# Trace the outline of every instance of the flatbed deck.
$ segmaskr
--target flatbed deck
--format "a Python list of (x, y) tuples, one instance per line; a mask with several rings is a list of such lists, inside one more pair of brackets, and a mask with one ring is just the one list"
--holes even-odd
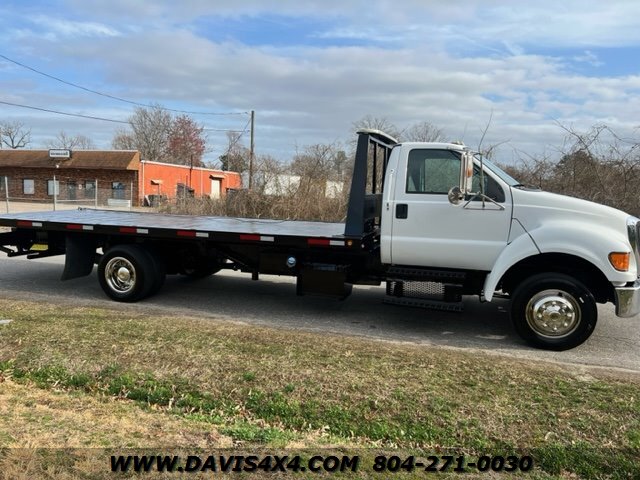
[(192, 238), (217, 242), (243, 243), (250, 242), (267, 243), (296, 246), (326, 247), (357, 247), (363, 244), (364, 237), (344, 237), (344, 224), (338, 223), (203, 216), (194, 216), (140, 212), (130, 212), (81, 208), (77, 210), (30, 212), (0, 215), (0, 226), (48, 232), (64, 232), (83, 231), (88, 233), (108, 235), (142, 236), (148, 238)]

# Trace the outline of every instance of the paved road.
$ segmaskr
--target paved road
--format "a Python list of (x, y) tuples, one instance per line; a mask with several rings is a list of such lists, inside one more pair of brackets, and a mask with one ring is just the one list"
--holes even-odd
[(89, 278), (59, 282), (63, 261), (60, 257), (33, 261), (17, 258), (10, 259), (0, 253), (0, 297), (44, 301), (62, 304), (88, 305), (164, 314), (184, 314), (207, 318), (230, 320), (291, 329), (300, 329), (369, 337), (386, 341), (401, 341), (426, 346), (439, 345), (473, 351), (477, 350), (535, 360), (559, 362), (565, 364), (596, 366), (621, 369), (640, 373), (640, 318), (622, 319), (615, 317), (612, 305), (599, 306), (600, 320), (592, 337), (582, 346), (566, 352), (549, 352), (532, 349), (525, 345), (514, 332), (508, 319), (505, 301), (481, 304), (473, 296), (465, 300), (465, 313), (436, 312), (381, 304), (385, 291), (380, 287), (356, 287), (352, 296), (343, 302), (313, 297), (296, 297), (293, 278), (266, 276), (254, 283), (247, 274), (224, 272), (200, 281), (191, 281), (183, 277), (171, 276), (157, 296), (135, 304), (119, 304), (108, 300), (101, 290), (94, 273)]

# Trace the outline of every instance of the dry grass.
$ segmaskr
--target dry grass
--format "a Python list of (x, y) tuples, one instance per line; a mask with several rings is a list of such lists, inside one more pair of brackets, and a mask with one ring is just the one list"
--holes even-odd
[(106, 397), (97, 398), (78, 392), (70, 392), (53, 387), (49, 390), (36, 388), (32, 385), (18, 383), (7, 379), (0, 382), (0, 445), (11, 448), (129, 448), (170, 447), (187, 443), (195, 448), (227, 448), (233, 445), (231, 438), (219, 434), (214, 426), (185, 420), (179, 417), (155, 415), (153, 411), (144, 411), (134, 404)]
[(164, 204), (159, 207), (159, 212), (174, 214), (220, 216), (244, 218), (257, 218), (335, 222), (341, 222), (345, 220), (347, 209), (347, 197), (345, 193), (339, 198), (328, 198), (324, 195), (324, 191), (301, 191), (281, 196), (269, 195), (255, 191), (242, 190), (233, 193), (220, 200), (205, 198), (196, 198), (178, 199), (174, 202)]
[(233, 443), (230, 438), (219, 434), (215, 426), (168, 415), (159, 415), (155, 412), (141, 409), (133, 403), (120, 401), (113, 398), (96, 397), (80, 392), (72, 392), (54, 387), (46, 390), (0, 377), (0, 446), (7, 448), (0, 456), (0, 479), (25, 480), (39, 478), (74, 479), (85, 478), (107, 478), (110, 450), (164, 448), (173, 448), (177, 445), (184, 445), (207, 450), (232, 447)]
[[(337, 336), (286, 331), (189, 318), (157, 318), (99, 309), (73, 308), (62, 312), (57, 306), (0, 301), (0, 311), (15, 322), (0, 328), (0, 372), (14, 380), (0, 384), (0, 392), (30, 387), (31, 407), (25, 406), (14, 393), (12, 403), (3, 402), (10, 419), (0, 422), (0, 445), (37, 447), (54, 443), (64, 446), (142, 445), (153, 431), (154, 418), (162, 436), (167, 422), (168, 443), (180, 448), (224, 441), (227, 436), (234, 445), (264, 445), (275, 448), (345, 447), (437, 452), (449, 448), (472, 455), (518, 452), (534, 454), (542, 471), (554, 475), (575, 471), (583, 478), (595, 478), (606, 469), (615, 468), (613, 478), (629, 478), (622, 472), (640, 468), (637, 452), (640, 447), (640, 381), (592, 372), (589, 377), (550, 365), (538, 366), (506, 358)], [(145, 415), (141, 431), (128, 425), (125, 414), (120, 425), (117, 410)], [(62, 400), (62, 413), (47, 416), (51, 398)], [(95, 433), (86, 426), (93, 422), (119, 434)], [(35, 416), (12, 427), (11, 421), (30, 409)]]

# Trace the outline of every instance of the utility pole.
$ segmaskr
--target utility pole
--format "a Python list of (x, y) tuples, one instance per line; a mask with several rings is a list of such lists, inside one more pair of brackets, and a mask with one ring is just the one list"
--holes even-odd
[(255, 116), (255, 111), (251, 109), (250, 128), (250, 147), (249, 170), (249, 183), (248, 187), (251, 191), (253, 182), (253, 173), (254, 153), (255, 155), (254, 146), (254, 138)]

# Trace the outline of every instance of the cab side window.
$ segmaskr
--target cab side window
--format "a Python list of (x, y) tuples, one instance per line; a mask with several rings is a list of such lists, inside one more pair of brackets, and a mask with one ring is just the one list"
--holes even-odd
[[(460, 172), (460, 157), (458, 153), (450, 150), (414, 149), (409, 154), (407, 170), (406, 193), (427, 194), (447, 194), (451, 187), (458, 185)], [(495, 180), (488, 175), (484, 175), (484, 191), (487, 196), (498, 202), (505, 202), (505, 195), (503, 189)], [(474, 168), (473, 189), (476, 192), (480, 191), (480, 183), (481, 179), (479, 166)]]
[(406, 191), (408, 193), (435, 194), (447, 194), (450, 188), (458, 184), (460, 172), (460, 156), (455, 152), (447, 150), (415, 149), (409, 152)]

